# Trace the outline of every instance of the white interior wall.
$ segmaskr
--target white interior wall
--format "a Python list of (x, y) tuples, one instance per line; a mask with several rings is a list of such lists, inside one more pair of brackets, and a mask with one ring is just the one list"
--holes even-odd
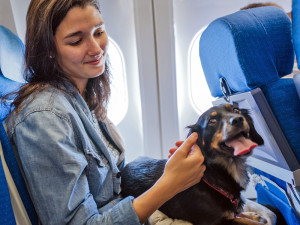
[(15, 25), (13, 14), (11, 6), (10, 0), (2, 0), (0, 4), (0, 25), (1, 25), (9, 29), (14, 33), (17, 34), (17, 31)]

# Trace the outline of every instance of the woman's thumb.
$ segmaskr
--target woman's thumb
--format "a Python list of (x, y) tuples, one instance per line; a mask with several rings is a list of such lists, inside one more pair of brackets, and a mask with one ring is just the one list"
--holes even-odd
[(195, 144), (198, 138), (198, 134), (195, 132), (193, 132), (184, 142), (178, 149), (177, 151), (183, 152), (187, 156), (189, 155), (193, 148), (192, 148)]

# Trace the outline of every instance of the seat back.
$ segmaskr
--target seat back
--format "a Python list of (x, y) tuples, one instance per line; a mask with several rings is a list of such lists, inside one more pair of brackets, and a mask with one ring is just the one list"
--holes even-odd
[[(300, 2), (295, 0), (292, 3), (292, 28), (293, 42), (296, 55), (297, 62), (298, 62), (300, 62), (300, 13)], [(298, 63), (298, 67), (300, 70), (300, 64)]]
[[(24, 46), (22, 42), (18, 37), (5, 27), (0, 26), (0, 97), (6, 94), (17, 90), (21, 86), (24, 81), (23, 77), (24, 71)], [(28, 191), (26, 185), (25, 181), (19, 168), (17, 158), (14, 152), (10, 142), (5, 131), (2, 123), (0, 123), (0, 139), (3, 151), (3, 155), (9, 171), (12, 177), (20, 197), (27, 212), (29, 218), (32, 224), (38, 224), (38, 218), (36, 213)], [(0, 107), (0, 117), (3, 123), (3, 121), (9, 112), (9, 109), (11, 101), (9, 100), (2, 100)], [(9, 198), (9, 195), (4, 194), (3, 197), (1, 194), (1, 206), (5, 207), (9, 210), (10, 206), (6, 200), (4, 205), (2, 203), (5, 198)], [(3, 180), (3, 186), (5, 186), (5, 180)]]
[[(292, 24), (286, 13), (278, 7), (260, 7), (240, 11), (213, 21), (202, 34), (199, 48), (201, 61), (205, 76), (212, 95), (218, 98), (214, 103), (215, 105), (227, 103), (235, 104), (242, 108), (248, 109), (254, 121), (254, 125), (264, 140), (264, 146), (255, 147), (253, 154), (248, 162), (249, 165), (267, 176), (278, 179), (284, 186), (291, 185), (292, 190), (296, 192), (294, 196), (299, 195), (300, 181), (300, 101), (292, 78), (283, 77), (292, 72), (294, 61), (294, 53), (292, 39)], [(257, 200), (261, 203), (272, 204), (281, 210), (288, 224), (299, 224), (300, 222), (292, 206), (278, 197), (273, 197), (274, 193), (257, 184)], [(285, 187), (285, 192), (289, 189)]]
[[(23, 75), (24, 73), (24, 45), (20, 39), (8, 29), (0, 25), (0, 97), (17, 90), (21, 85), (24, 81)], [(3, 120), (7, 115), (9, 111), (9, 105), (11, 104), (6, 104), (6, 102), (1, 102), (0, 119)]]
[[(293, 43), (296, 55), (297, 62), (300, 62), (300, 2), (298, 1), (293, 1), (293, 3), (292, 8), (293, 6), (292, 15), (292, 21), (293, 21), (292, 25), (292, 29)], [(295, 85), (296, 86), (299, 97), (300, 99), (300, 70), (299, 73), (297, 74), (293, 77)], [(300, 63), (298, 63), (297, 66), (300, 69)]]
[(277, 7), (271, 6), (242, 10), (227, 16), (217, 19), (211, 23), (203, 33), (200, 40), (200, 57), (205, 76), (212, 95), (220, 98), (215, 104), (228, 101), (249, 109), (254, 118), (254, 122), (265, 141), (265, 146), (254, 151), (250, 164), (297, 186), (300, 186), (300, 141), (300, 103), (293, 79), (281, 78), (292, 71), (294, 62), (294, 54), (291, 36), (291, 21), (284, 11)]

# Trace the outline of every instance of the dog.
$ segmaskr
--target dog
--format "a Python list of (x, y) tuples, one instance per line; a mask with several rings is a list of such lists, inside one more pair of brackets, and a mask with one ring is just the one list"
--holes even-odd
[[(190, 222), (195, 225), (221, 225), (256, 224), (255, 222), (235, 216), (243, 212), (244, 201), (241, 197), (241, 191), (245, 190), (249, 182), (249, 178), (245, 161), (251, 154), (253, 149), (259, 145), (263, 145), (264, 141), (255, 129), (252, 119), (247, 110), (228, 104), (226, 105), (214, 106), (202, 114), (194, 125), (189, 126), (189, 132), (188, 136), (193, 132), (198, 132), (198, 137), (197, 144), (200, 148), (205, 159), (206, 170), (202, 179), (199, 183), (180, 193), (165, 203), (159, 210), (171, 218), (178, 219)], [(139, 159), (127, 164), (121, 172), (121, 179), (122, 197), (131, 196), (137, 197), (153, 186), (162, 174), (167, 160), (149, 159)], [(262, 219), (258, 216), (256, 220), (259, 221)], [(252, 220), (257, 215), (253, 215)]]

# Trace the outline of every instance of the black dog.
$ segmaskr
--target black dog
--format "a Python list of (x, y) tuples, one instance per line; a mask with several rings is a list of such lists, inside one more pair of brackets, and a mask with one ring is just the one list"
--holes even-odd
[[(249, 181), (245, 162), (247, 158), (251, 153), (253, 148), (263, 144), (263, 140), (254, 127), (253, 122), (247, 111), (231, 105), (225, 105), (213, 107), (201, 115), (196, 124), (188, 127), (190, 128), (189, 135), (193, 132), (198, 132), (198, 137), (197, 144), (201, 149), (205, 159), (206, 170), (203, 178), (199, 183), (180, 193), (167, 202), (159, 209), (169, 217), (188, 221), (195, 225), (236, 224), (245, 224), (240, 222), (232, 215), (237, 215), (242, 211), (243, 203), (240, 195), (241, 191), (245, 189)], [(140, 195), (151, 187), (163, 173), (166, 160), (147, 159), (130, 162), (121, 172), (122, 180), (122, 194), (124, 197), (130, 195), (136, 197)]]

